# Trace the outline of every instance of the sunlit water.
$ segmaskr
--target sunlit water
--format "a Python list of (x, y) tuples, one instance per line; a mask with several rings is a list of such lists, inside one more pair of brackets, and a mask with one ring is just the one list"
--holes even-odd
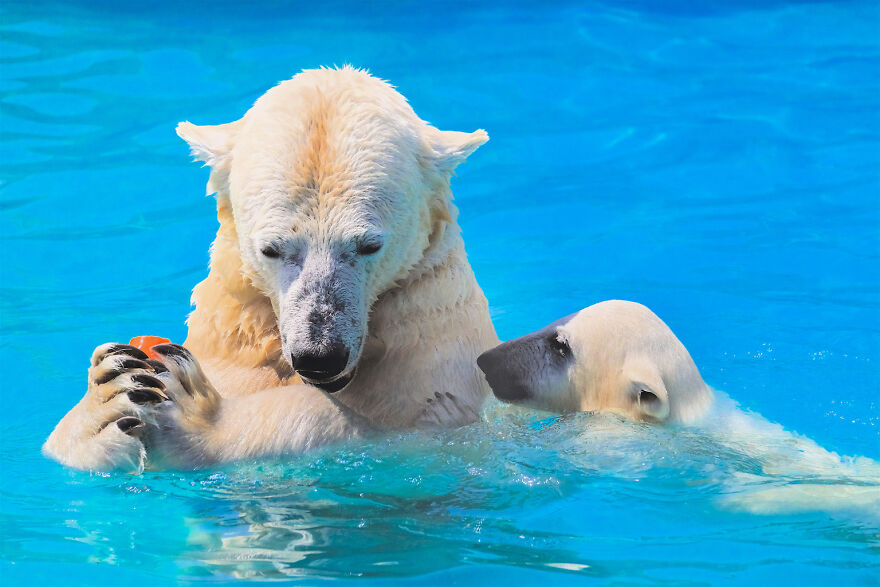
[[(513, 4), (421, 2), (394, 6), (321, 2), (297, 8), (274, 3), (167, 3), (161, 0), (138, 8), (123, 2), (8, 2), (2, 6), (2, 194), (0, 204), (3, 400), (0, 451), (3, 584), (155, 584), (240, 578), (367, 579), (428, 584), (601, 582), (876, 585), (880, 570), (880, 522), (876, 506), (880, 452), (880, 242), (879, 18), (876, 3), (732, 2), (695, 10), (689, 2), (543, 3), (540, 11)], [(182, 340), (190, 288), (206, 273), (207, 248), (215, 228), (212, 199), (203, 197), (205, 177), (172, 131), (178, 120), (217, 124), (235, 119), (269, 86), (305, 67), (350, 62), (394, 82), (422, 117), (447, 130), (487, 129), (493, 139), (462, 168), (453, 184), (470, 257), (502, 339), (517, 336), (604, 298), (634, 299), (652, 307), (684, 340), (709, 384), (734, 398), (699, 428), (666, 429), (584, 414), (556, 417), (490, 407), (484, 422), (455, 431), (392, 436), (274, 463), (258, 462), (201, 471), (102, 476), (68, 471), (41, 457), (38, 449), (52, 427), (84, 392), (86, 359), (96, 343), (150, 333)]]

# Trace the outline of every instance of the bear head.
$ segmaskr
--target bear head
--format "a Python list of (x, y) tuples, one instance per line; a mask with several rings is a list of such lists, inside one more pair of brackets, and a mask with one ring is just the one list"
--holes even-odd
[(557, 321), (538, 331), (504, 343), (482, 354), (477, 361), (496, 397), (504, 401), (561, 413), (583, 411), (616, 413), (634, 420), (656, 422), (692, 420), (704, 412), (712, 398), (712, 391), (703, 381), (689, 353), (668, 327), (649, 309), (637, 303), (613, 300), (597, 304)]
[(371, 305), (419, 266), (440, 224), (451, 222), (449, 180), (454, 168), (489, 138), (482, 129), (472, 133), (440, 131), (420, 119), (400, 94), (386, 83), (352, 67), (305, 71), (267, 91), (239, 121), (213, 126), (198, 126), (183, 121), (176, 132), (189, 143), (194, 157), (211, 167), (208, 191), (217, 195), (221, 221), (234, 224), (240, 272), (269, 301), (276, 315), (282, 355), (303, 380), (331, 392), (341, 389), (352, 379), (364, 348)]

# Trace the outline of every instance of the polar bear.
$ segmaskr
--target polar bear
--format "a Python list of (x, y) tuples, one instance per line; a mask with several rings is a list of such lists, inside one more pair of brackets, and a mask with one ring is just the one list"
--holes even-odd
[(657, 422), (693, 422), (713, 403), (713, 391), (705, 383), (689, 353), (665, 323), (645, 306), (634, 302), (611, 300), (598, 303), (553, 323), (536, 332), (504, 343), (480, 355), (477, 362), (496, 396), (501, 400), (559, 412), (595, 411), (612, 412), (634, 420)]
[(44, 446), (45, 454), (74, 468), (138, 470), (166, 466), (198, 466), (220, 461), (297, 451), (374, 430), (463, 425), (475, 421), (489, 390), (474, 361), (480, 353), (498, 343), (485, 300), (467, 260), (449, 185), (453, 170), (489, 138), (483, 129), (470, 133), (437, 130), (419, 118), (393, 87), (361, 70), (347, 67), (305, 71), (267, 91), (240, 120), (211, 127), (181, 122), (176, 131), (188, 143), (195, 158), (210, 166), (208, 193), (216, 193), (219, 228), (212, 246), (209, 275), (194, 288), (185, 344), (156, 347), (163, 360), (152, 360), (128, 345), (104, 344), (94, 352), (86, 397), (61, 421)]
[[(843, 457), (748, 410), (743, 410), (723, 392), (712, 390), (702, 378), (690, 354), (665, 323), (645, 306), (633, 302), (614, 300), (597, 303), (533, 333), (501, 344), (479, 356), (477, 361), (498, 400), (561, 413), (578, 412), (606, 412), (639, 422), (685, 425), (729, 455), (742, 455), (750, 468), (723, 481), (723, 506), (758, 514), (789, 513), (803, 511), (856, 512), (863, 518), (866, 512), (880, 512), (880, 464), (867, 457)], [(592, 431), (592, 446), (615, 441), (614, 437), (639, 435), (639, 428), (611, 425)], [(644, 453), (632, 457), (642, 464), (657, 448), (653, 439)]]

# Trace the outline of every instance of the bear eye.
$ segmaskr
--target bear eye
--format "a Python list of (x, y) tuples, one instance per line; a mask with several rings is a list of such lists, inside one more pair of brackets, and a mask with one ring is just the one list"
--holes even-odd
[(357, 247), (357, 253), (360, 255), (367, 256), (372, 255), (378, 252), (382, 248), (382, 243), (378, 241), (369, 241), (361, 243)]
[(563, 357), (567, 357), (571, 353), (571, 349), (567, 341), (557, 334), (555, 332), (549, 339), (549, 345), (551, 350)]
[(278, 249), (273, 246), (267, 246), (262, 247), (261, 252), (265, 257), (272, 258), (276, 258), (280, 257), (280, 253)]

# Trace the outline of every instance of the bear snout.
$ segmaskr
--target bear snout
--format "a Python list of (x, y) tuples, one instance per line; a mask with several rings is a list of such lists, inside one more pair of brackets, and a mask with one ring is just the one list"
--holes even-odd
[(291, 353), (291, 365), (300, 375), (311, 380), (320, 381), (328, 381), (340, 375), (348, 365), (350, 350), (344, 345), (340, 343), (335, 343), (326, 349), (304, 351)]
[(508, 356), (499, 346), (481, 354), (477, 359), (477, 364), (485, 376), (487, 381), (495, 396), (502, 401), (513, 402), (525, 400), (530, 396), (528, 387), (508, 365)]

